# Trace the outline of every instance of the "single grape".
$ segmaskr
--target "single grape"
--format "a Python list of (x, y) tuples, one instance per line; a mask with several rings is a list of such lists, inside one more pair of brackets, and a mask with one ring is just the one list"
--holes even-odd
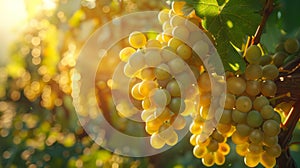
[[(146, 109), (142, 111), (141, 115), (141, 119), (145, 122), (147, 121), (148, 117), (154, 114), (155, 110), (156, 109)], [(153, 115), (151, 118), (154, 117)]]
[(259, 164), (260, 160), (260, 155), (254, 152), (250, 152), (246, 154), (244, 158), (244, 163), (249, 167), (255, 167)]
[(214, 140), (215, 140), (219, 143), (221, 143), (225, 141), (226, 140), (225, 137), (216, 130), (215, 130), (212, 135), (211, 135)]
[(170, 21), (172, 28), (173, 26), (173, 28), (177, 26), (181, 26), (185, 24), (185, 20), (187, 20), (185, 18), (178, 15), (174, 15), (172, 16), (171, 17)]
[(265, 134), (264, 133), (263, 139), (264, 137), (263, 142), (263, 144), (266, 146), (271, 147), (277, 144), (278, 142), (278, 136), (269, 136)]
[(168, 41), (168, 46), (170, 47), (175, 51), (177, 51), (177, 49), (181, 44), (182, 46), (183, 42), (177, 38), (174, 37), (172, 38)]
[(260, 81), (254, 80), (248, 80), (246, 83), (246, 93), (251, 96), (257, 96), (259, 93), (260, 95), (261, 85)]
[(212, 97), (210, 92), (205, 92), (199, 95), (200, 102), (199, 100), (199, 105), (205, 107), (210, 105), (211, 101), (211, 99)]
[(136, 71), (141, 69), (145, 66), (145, 62), (144, 55), (141, 51), (139, 51), (135, 52), (129, 59), (128, 62), (131, 67)]
[(227, 136), (227, 135), (231, 130), (232, 126), (229, 124), (223, 124), (219, 123), (217, 126), (217, 131), (221, 133), (222, 134)]
[(266, 105), (262, 107), (260, 111), (261, 114), (264, 119), (269, 119), (273, 118), (273, 117), (275, 114), (275, 112), (272, 106), (270, 105)]
[(160, 11), (158, 15), (158, 19), (161, 24), (166, 23), (164, 22), (169, 21), (170, 17), (169, 19), (169, 9), (164, 9)]
[(166, 140), (166, 144), (170, 146), (173, 146), (177, 144), (178, 140), (178, 136), (176, 132), (174, 131), (173, 131), (169, 138)]
[(151, 39), (147, 41), (146, 47), (149, 48), (161, 48), (162, 46), (161, 42), (159, 40), (153, 39)]
[(262, 144), (252, 143), (251, 142), (248, 148), (249, 152), (253, 153), (257, 153), (255, 154), (258, 155), (262, 153), (263, 152), (263, 148)]
[(172, 10), (175, 14), (180, 15), (184, 15), (183, 10), (182, 12), (184, 5), (185, 7), (186, 2), (182, 1), (173, 1), (172, 4)]
[(267, 65), (266, 64), (263, 68), (263, 72), (262, 79), (267, 80), (272, 80), (276, 79), (279, 75), (279, 71), (277, 67), (275, 65), (271, 64)]
[(266, 66), (265, 65), (271, 64), (272, 60), (272, 57), (269, 55), (263, 55), (260, 60), (260, 63), (258, 63), (262, 66)]
[(264, 136), (263, 132), (259, 129), (255, 129), (252, 131), (251, 132), (249, 136), (249, 140), (253, 143), (256, 143), (257, 144), (263, 141), (264, 137)]
[(161, 51), (161, 55), (164, 61), (167, 62), (175, 58), (176, 58), (176, 50), (169, 46), (166, 46), (162, 48)]
[(131, 95), (134, 99), (138, 100), (142, 100), (146, 97), (140, 93), (139, 88), (141, 84), (142, 83), (137, 83), (136, 86), (135, 84), (131, 90)]
[(136, 69), (132, 67), (129, 63), (126, 63), (124, 67), (124, 73), (127, 77), (131, 78), (135, 75), (136, 71)]
[(155, 68), (150, 67), (149, 68), (145, 68), (141, 70), (141, 75), (140, 73), (142, 80), (153, 80), (155, 78), (154, 69)]
[(180, 87), (179, 86), (178, 82), (174, 79), (173, 79), (167, 84), (166, 88), (169, 92), (172, 97), (180, 97), (181, 95)]
[(202, 129), (200, 124), (193, 122), (194, 123), (190, 124), (189, 131), (193, 134), (200, 134), (201, 133), (201, 129)]
[(225, 109), (222, 114), (221, 119), (220, 117), (219, 123), (224, 124), (231, 124), (232, 114), (232, 110), (227, 110)]
[(195, 53), (196, 53), (202, 58), (206, 56), (207, 56), (207, 53), (208, 55), (210, 49), (208, 44), (204, 41), (202, 40), (197, 41), (195, 44), (194, 44), (192, 48)]
[(251, 110), (252, 106), (252, 102), (250, 98), (246, 96), (241, 96), (237, 98), (235, 105), (237, 110), (239, 110), (241, 112), (247, 112)]
[[(195, 147), (196, 143), (197, 134), (192, 134), (190, 138), (190, 143), (193, 147), (194, 145)], [(194, 152), (193, 151), (194, 155), (195, 156), (196, 156)], [(205, 148), (206, 150), (206, 147)], [(195, 149), (194, 148), (194, 150), (195, 150)]]
[(170, 122), (171, 122), (172, 125), (174, 129), (178, 130), (182, 130), (186, 125), (186, 121), (184, 117), (181, 115), (173, 115)]
[(239, 124), (236, 126), (236, 130), (240, 136), (244, 137), (249, 135), (251, 133), (252, 129), (252, 128), (245, 124)]
[(188, 40), (190, 33), (188, 29), (183, 25), (179, 25), (179, 26), (174, 27), (172, 33), (173, 37), (174, 37), (183, 41), (184, 41)]
[(158, 86), (156, 82), (152, 81), (142, 81), (138, 87), (138, 89), (139, 93), (145, 97), (148, 97), (150, 93), (152, 90), (157, 88)]
[(177, 97), (173, 97), (170, 102), (168, 106), (172, 112), (177, 113), (175, 114), (183, 112), (185, 108), (185, 104), (182, 98)]
[(297, 39), (293, 38), (291, 38), (287, 39), (284, 43), (284, 47), (285, 51), (286, 51), (291, 54), (295, 53), (299, 51), (299, 46), (300, 48), (299, 41)]
[(235, 95), (228, 93), (226, 93), (225, 98), (224, 110), (225, 109), (233, 109), (235, 106), (236, 99)]
[(229, 92), (235, 95), (240, 95), (245, 91), (246, 87), (246, 83), (244, 79), (240, 77), (232, 77), (228, 79), (227, 80), (227, 88)]
[(270, 147), (266, 147), (266, 149), (265, 149), (268, 154), (269, 155), (276, 158), (280, 156), (282, 149), (281, 151), (281, 146), (278, 144), (275, 145)]
[(172, 135), (174, 131), (173, 127), (168, 124), (162, 124), (160, 127), (158, 133), (159, 131), (158, 135), (163, 139), (166, 141), (171, 138)]
[(221, 153), (217, 151), (217, 152), (214, 153), (214, 158), (215, 164), (219, 165), (223, 165), (225, 162), (225, 156)]
[(270, 102), (269, 101), (265, 96), (259, 96), (258, 98), (257, 96), (253, 102), (253, 108), (258, 111), (260, 111), (263, 106), (268, 105), (269, 105)]
[(167, 22), (164, 22), (162, 28), (164, 32), (167, 32), (168, 30), (172, 30), (172, 27), (169, 21), (165, 21)]
[(238, 110), (234, 109), (232, 112), (232, 120), (236, 123), (246, 123), (247, 117), (247, 113), (241, 112)]
[(154, 105), (158, 108), (163, 108), (171, 102), (171, 96), (167, 90), (163, 89), (155, 89), (154, 91), (150, 93), (150, 96), (149, 96)]
[(169, 118), (170, 120), (172, 114), (170, 110), (167, 108), (156, 108), (154, 112), (154, 117), (155, 115), (156, 120), (161, 120), (159, 121), (164, 122), (169, 121)]
[(275, 96), (275, 95), (277, 91), (277, 87), (274, 81), (270, 80), (265, 80), (267, 81), (262, 82), (261, 88), (261, 92), (264, 96), (269, 97)]
[(247, 116), (247, 123), (250, 127), (255, 128), (261, 126), (262, 122), (263, 124), (263, 119), (261, 115), (258, 111), (254, 110), (253, 110), (249, 112)]
[(205, 154), (206, 155), (207, 154), (207, 150), (206, 146), (200, 145), (196, 145), (193, 150), (193, 155), (197, 158), (203, 158)]
[(224, 155), (228, 155), (230, 151), (230, 147), (227, 143), (223, 142), (224, 143), (219, 143), (219, 147), (218, 152), (222, 153)]
[(271, 119), (272, 120), (268, 120), (263, 123), (263, 128), (262, 126), (264, 134), (268, 136), (275, 136), (279, 134), (280, 132), (280, 124), (277, 122)]
[(256, 80), (262, 77), (263, 71), (261, 66), (257, 64), (249, 64), (246, 69), (245, 72), (245, 76), (247, 80)]
[(248, 141), (248, 137), (246, 137), (248, 136), (244, 137), (240, 135), (239, 134), (238, 132), (234, 132), (232, 135), (232, 137), (231, 137), (233, 142), (237, 145), (242, 144), (243, 144)]
[(280, 124), (282, 121), (281, 122), (281, 117), (279, 113), (275, 111), (273, 118), (272, 116), (272, 120), (273, 120)]
[(178, 46), (177, 50), (177, 54), (183, 59), (185, 60), (189, 59), (192, 55), (192, 49), (188, 46), (185, 44), (180, 44), (182, 45)]
[(180, 73), (184, 71), (188, 68), (184, 61), (180, 58), (176, 58), (168, 62), (168, 65), (172, 73), (172, 74), (176, 74)]
[(198, 80), (199, 91), (202, 92), (207, 92), (211, 91), (211, 84), (209, 74), (207, 72), (203, 72), (205, 73), (201, 74)]
[(147, 40), (145, 35), (143, 33), (139, 32), (135, 31), (137, 32), (132, 32), (129, 36), (129, 44), (134, 48), (141, 48), (146, 45)]
[(212, 139), (208, 145), (207, 147), (208, 151), (212, 152), (216, 152), (218, 150), (219, 146), (217, 141), (213, 139)]
[(261, 156), (261, 160), (260, 163), (265, 167), (270, 168), (275, 167), (276, 163), (276, 159), (268, 154), (267, 152), (263, 152)]
[(161, 64), (155, 68), (154, 69), (154, 76), (155, 76), (157, 80), (165, 80), (171, 78), (169, 66), (166, 64)]
[(248, 48), (247, 49), (245, 55), (246, 60), (251, 64), (258, 64), (260, 61), (260, 59), (262, 55), (260, 48), (256, 45), (252, 45)]
[(164, 140), (156, 133), (155, 133), (151, 135), (150, 139), (150, 143), (153, 148), (158, 149), (162, 148), (165, 144), (165, 140)]
[(273, 64), (277, 67), (279, 67), (283, 65), (284, 61), (287, 57), (288, 55), (286, 53), (282, 52), (278, 52), (274, 54), (273, 57)]
[(119, 54), (120, 59), (124, 62), (128, 62), (129, 59), (131, 55), (135, 53), (137, 51), (133, 48), (131, 47), (127, 47), (123, 49), (122, 49)]
[(142, 102), (142, 106), (144, 110), (147, 110), (153, 107), (153, 106), (149, 97), (147, 97), (143, 99)]
[(241, 144), (237, 144), (235, 149), (237, 154), (241, 156), (245, 156), (248, 152), (249, 143), (246, 141), (244, 142), (239, 143)]
[(206, 153), (202, 159), (202, 162), (204, 166), (210, 167), (215, 163), (213, 153), (208, 152), (207, 155)]

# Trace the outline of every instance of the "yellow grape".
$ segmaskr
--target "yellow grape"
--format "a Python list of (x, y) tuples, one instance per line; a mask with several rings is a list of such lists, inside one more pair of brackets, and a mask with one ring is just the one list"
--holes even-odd
[(185, 18), (182, 17), (177, 15), (173, 15), (170, 20), (171, 26), (174, 27), (182, 25), (186, 24), (185, 23)]
[(249, 112), (248, 113), (246, 121), (249, 126), (253, 128), (256, 128), (261, 126), (263, 122), (263, 119), (261, 115), (258, 111), (254, 110), (252, 110)]
[(136, 71), (141, 69), (145, 66), (145, 62), (144, 55), (141, 51), (139, 51), (135, 52), (129, 59), (128, 62), (132, 68), (136, 70)]
[(173, 127), (167, 124), (163, 124), (159, 129), (159, 135), (162, 139), (167, 140), (171, 137), (174, 131)]
[(282, 150), (280, 145), (278, 144), (275, 145), (270, 147), (266, 147), (265, 151), (271, 156), (276, 158), (280, 156)]
[(202, 92), (207, 92), (211, 91), (211, 84), (209, 74), (207, 72), (203, 72), (205, 73), (201, 74), (198, 80), (199, 91)]
[(168, 121), (171, 117), (171, 113), (169, 109), (167, 108), (161, 109), (163, 108), (156, 108), (155, 113), (154, 111), (154, 115), (156, 119), (161, 121), (163, 122)]
[(181, 58), (185, 60), (189, 59), (192, 55), (192, 49), (188, 46), (185, 44), (180, 45), (177, 49), (177, 53)]
[(141, 70), (140, 75), (143, 81), (144, 80), (153, 80), (155, 78), (154, 69), (155, 68), (150, 67), (149, 68), (145, 68)]
[(245, 76), (247, 80), (256, 80), (261, 78), (263, 74), (263, 71), (261, 66), (257, 64), (249, 64), (246, 69), (245, 72)]
[(272, 60), (272, 57), (269, 55), (263, 55), (261, 58), (260, 63), (259, 64), (263, 66), (270, 64), (271, 64)]
[(178, 83), (175, 79), (171, 79), (173, 80), (169, 81), (166, 87), (166, 88), (169, 92), (172, 97), (180, 97), (181, 95), (181, 91)]
[(219, 147), (218, 152), (222, 153), (224, 155), (228, 155), (230, 151), (230, 147), (227, 143), (223, 142), (224, 143), (219, 143)]
[(180, 15), (184, 15), (183, 10), (182, 12), (184, 5), (187, 3), (183, 1), (173, 1), (172, 4), (172, 9), (175, 14)]
[(242, 96), (238, 97), (235, 103), (236, 109), (242, 112), (247, 112), (251, 110), (252, 106), (252, 100), (247, 96)]
[(156, 82), (152, 81), (143, 81), (139, 84), (138, 89), (139, 93), (143, 96), (146, 97), (148, 97), (150, 92), (154, 89), (156, 89), (158, 86)]
[(178, 74), (186, 70), (187, 68), (187, 66), (184, 61), (180, 58), (176, 58), (168, 62), (168, 65), (170, 69), (173, 74)]
[[(196, 139), (198, 135), (196, 134), (192, 134), (190, 138), (190, 144), (194, 146), (196, 145)], [(195, 154), (194, 153), (194, 155), (195, 155)]]
[(183, 25), (181, 26), (182, 25), (178, 26), (177, 26), (173, 28), (172, 33), (173, 37), (177, 38), (183, 41), (184, 41), (188, 40), (190, 33), (188, 29)]
[(246, 124), (239, 124), (236, 126), (236, 130), (239, 135), (243, 137), (245, 137), (249, 135), (251, 133), (252, 129), (251, 127)]
[(213, 138), (207, 146), (208, 151), (212, 152), (216, 152), (218, 150), (219, 146), (218, 142), (214, 139)]
[(124, 67), (124, 73), (127, 77), (131, 78), (135, 75), (136, 71), (136, 69), (132, 67), (129, 63), (126, 63)]
[(211, 108), (208, 106), (205, 107), (203, 107), (200, 109), (200, 113), (201, 117), (205, 119), (205, 120), (209, 120), (213, 119), (215, 115), (213, 111), (209, 109)]
[(261, 154), (263, 152), (263, 148), (262, 144), (250, 143), (249, 147), (248, 148), (249, 152), (257, 154)]
[(193, 122), (192, 125), (191, 123), (189, 129), (192, 134), (200, 134), (202, 129), (201, 130), (201, 125)]
[(254, 80), (247, 80), (246, 85), (246, 93), (251, 96), (257, 96), (260, 92), (261, 88), (261, 84), (260, 81)]
[(173, 48), (169, 46), (166, 46), (162, 48), (161, 51), (161, 55), (164, 61), (167, 62), (175, 58), (176, 58), (176, 56), (175, 52), (176, 52)]
[(219, 123), (224, 124), (231, 124), (232, 120), (231, 122), (232, 116), (232, 110), (227, 110), (225, 109), (222, 114), (221, 119), (220, 117)]
[(232, 140), (235, 144), (240, 145), (238, 144), (242, 144), (248, 141), (248, 137), (242, 137), (242, 136), (237, 133), (239, 132), (234, 132), (232, 135)]
[(215, 164), (219, 165), (223, 165), (225, 162), (225, 157), (222, 153), (218, 152), (214, 152), (214, 158)]
[(120, 59), (124, 62), (128, 62), (129, 59), (131, 55), (135, 53), (137, 51), (133, 48), (131, 47), (127, 47), (123, 49), (122, 49), (119, 54)]
[(226, 138), (216, 130), (215, 130), (212, 135), (211, 135), (213, 139), (217, 141), (218, 143), (222, 143), (222, 142), (226, 141)]
[(174, 129), (178, 130), (182, 130), (186, 125), (186, 121), (184, 117), (181, 115), (174, 115), (173, 117), (172, 115), (171, 122), (171, 123)]
[(153, 133), (150, 138), (150, 143), (153, 148), (158, 149), (162, 148), (165, 144), (165, 140), (162, 139), (157, 133)]
[(209, 135), (206, 135), (202, 133), (203, 134), (199, 134), (196, 138), (196, 144), (198, 145), (207, 147), (210, 143), (211, 139), (211, 138), (207, 136)]
[(237, 144), (235, 149), (237, 154), (241, 156), (245, 156), (248, 152), (249, 143), (246, 141), (245, 142), (238, 144)]
[(235, 95), (228, 93), (226, 93), (225, 98), (224, 110), (225, 109), (232, 110), (235, 106), (236, 99)]
[(181, 44), (182, 46), (183, 42), (177, 38), (174, 37), (172, 38), (168, 41), (168, 46), (170, 47), (175, 51), (177, 51), (177, 49)]
[(148, 40), (146, 46), (148, 48), (161, 48), (162, 46), (161, 42), (160, 41), (155, 39), (150, 39), (152, 40)]
[(206, 107), (210, 105), (212, 96), (211, 97), (211, 92), (205, 92), (199, 95), (200, 102), (199, 100), (199, 105), (203, 107)]
[(145, 62), (148, 66), (153, 67), (155, 67), (161, 64), (162, 60), (159, 50), (155, 50), (157, 49), (153, 50), (147, 50), (144, 56), (145, 58)]
[(260, 59), (262, 55), (260, 48), (256, 45), (251, 45), (251, 46), (247, 48), (245, 55), (246, 60), (251, 64), (258, 64), (260, 61)]
[(143, 33), (139, 32), (136, 31), (136, 32), (131, 33), (129, 36), (129, 44), (134, 48), (141, 48), (146, 45), (147, 40), (145, 35)]
[(206, 146), (198, 145), (196, 145), (193, 149), (193, 155), (197, 158), (202, 158), (207, 154), (207, 150)]
[(149, 116), (153, 115), (155, 111), (154, 110), (156, 109), (150, 109), (146, 110), (146, 109), (142, 111), (141, 116), (142, 120), (145, 122), (146, 122)]
[(134, 99), (138, 100), (142, 100), (146, 97), (140, 93), (139, 88), (141, 84), (142, 83), (138, 83), (134, 85), (131, 90), (131, 94)]
[(170, 17), (169, 19), (169, 9), (163, 9), (163, 10), (159, 12), (158, 17), (159, 22), (162, 24), (167, 21), (169, 21)]
[(246, 154), (244, 158), (244, 163), (249, 167), (255, 167), (259, 164), (260, 160), (260, 154), (252, 152), (250, 152)]
[(169, 138), (166, 140), (166, 144), (170, 145), (168, 146), (173, 146), (177, 144), (178, 140), (178, 136), (176, 132), (174, 131), (173, 131)]
[(273, 168), (276, 164), (276, 159), (268, 154), (267, 152), (263, 152), (261, 156), (261, 161), (260, 161), (262, 165), (266, 168)]
[(214, 159), (213, 153), (209, 152), (207, 154), (206, 153), (202, 159), (203, 166), (204, 165), (206, 166), (209, 167), (213, 166), (215, 162)]
[(226, 134), (229, 133), (231, 131), (231, 127), (233, 127), (229, 124), (223, 124), (219, 123), (217, 126), (217, 128), (218, 132), (219, 132), (224, 135), (228, 135)]
[(232, 112), (232, 120), (236, 123), (245, 123), (247, 118), (247, 113), (241, 112), (238, 110), (234, 109)]
[(166, 31), (172, 29), (172, 27), (169, 21), (167, 21), (164, 23), (163, 24), (162, 28), (165, 33)]

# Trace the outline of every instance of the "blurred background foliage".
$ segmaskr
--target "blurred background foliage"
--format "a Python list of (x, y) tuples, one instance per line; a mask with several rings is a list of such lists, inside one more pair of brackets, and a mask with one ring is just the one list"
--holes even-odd
[[(111, 167), (115, 168), (122, 167), (174, 167), (178, 168), (187, 167), (197, 167), (202, 166), (201, 160), (195, 158), (192, 154), (192, 147), (189, 143), (189, 135), (173, 148), (161, 154), (144, 158), (132, 158), (119, 156), (107, 151), (91, 140), (80, 125), (73, 107), (71, 93), (72, 76), (77, 57), (81, 48), (89, 37), (98, 27), (115, 18), (132, 12), (150, 10), (160, 10), (168, 6), (161, 0), (60, 0), (23, 0), (27, 16), (20, 34), (12, 45), (10, 46), (8, 56), (2, 55), (0, 57), (7, 57), (9, 61), (0, 65), (0, 167), (27, 167), (31, 168), (42, 167)], [(278, 21), (277, 17), (267, 24), (276, 33), (271, 36), (267, 34), (262, 38), (268, 44), (271, 51), (274, 42), (278, 44), (283, 29), (289, 32), (294, 32), (294, 27), (300, 26), (296, 18), (300, 17), (299, 13), (292, 13), (296, 10), (286, 10), (300, 6), (286, 2), (280, 4), (285, 5), (282, 12), (282, 16), (286, 15), (288, 19)], [(242, 158), (231, 152), (223, 167), (239, 167), (244, 164)], [(113, 113), (109, 115), (113, 123), (123, 131), (136, 128), (127, 126), (126, 121)], [(100, 81), (97, 85), (100, 90), (107, 87), (107, 81)], [(300, 139), (298, 125), (295, 140)], [(298, 145), (291, 151), (299, 151)], [(273, 25), (280, 23), (275, 30)], [(294, 0), (294, 4), (299, 2)]]

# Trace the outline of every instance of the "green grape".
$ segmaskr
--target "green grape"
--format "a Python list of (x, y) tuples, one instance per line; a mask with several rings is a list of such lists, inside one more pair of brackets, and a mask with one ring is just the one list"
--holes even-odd
[(281, 146), (278, 144), (275, 145), (270, 147), (266, 147), (265, 152), (266, 150), (267, 154), (271, 156), (276, 158), (280, 156), (282, 149), (281, 151)]
[(146, 45), (147, 40), (145, 35), (143, 33), (139, 32), (135, 31), (137, 32), (132, 32), (129, 36), (129, 44), (134, 48), (141, 48)]
[(123, 49), (122, 49), (119, 54), (120, 59), (124, 62), (128, 62), (129, 59), (131, 55), (135, 53), (137, 51), (133, 48), (131, 47), (127, 47)]
[(208, 54), (210, 50), (210, 48), (208, 44), (204, 41), (202, 40), (197, 41), (195, 44), (194, 44), (192, 48), (195, 53), (200, 54), (199, 56), (202, 58)]
[(208, 152), (207, 155), (206, 153), (202, 159), (202, 162), (204, 166), (210, 167), (215, 163), (213, 153)]
[(296, 56), (294, 55), (290, 55), (285, 59), (283, 64), (285, 65), (292, 61), (296, 59)]
[(263, 139), (264, 137), (263, 142), (263, 144), (266, 146), (271, 147), (277, 144), (278, 142), (278, 136), (268, 136), (264, 134)]
[(187, 67), (184, 61), (180, 58), (176, 58), (168, 62), (168, 65), (171, 71), (172, 72), (174, 73), (172, 74), (177, 74), (182, 72), (186, 70), (187, 68)]
[(248, 48), (247, 49), (245, 55), (246, 60), (251, 64), (258, 64), (260, 61), (260, 59), (262, 55), (260, 48), (256, 45), (252, 45)]
[(232, 135), (232, 137), (231, 137), (233, 142), (237, 145), (242, 144), (248, 141), (248, 137), (246, 137), (248, 136), (244, 137), (240, 135), (239, 134), (236, 130)]
[(227, 93), (226, 92), (225, 100), (224, 109), (233, 109), (235, 106), (236, 98), (233, 94)]
[(139, 88), (141, 84), (142, 83), (138, 83), (132, 87), (131, 91), (131, 95), (134, 99), (138, 100), (142, 100), (146, 97), (140, 93)]
[(260, 155), (254, 152), (250, 152), (246, 154), (244, 158), (244, 163), (249, 167), (255, 167), (259, 164), (260, 160)]
[(284, 47), (285, 51), (291, 54), (295, 53), (299, 51), (299, 46), (300, 48), (298, 40), (294, 38), (290, 38), (288, 39), (284, 42)]
[(264, 167), (269, 168), (275, 167), (276, 163), (276, 159), (268, 154), (267, 152), (263, 152), (261, 156), (261, 160), (260, 162)]
[(280, 124), (277, 122), (271, 119), (272, 120), (268, 120), (263, 123), (263, 128), (262, 126), (264, 134), (268, 136), (275, 136), (279, 134), (280, 132)]
[(267, 65), (266, 64), (263, 68), (263, 72), (262, 79), (267, 80), (272, 80), (276, 79), (279, 75), (279, 71), (277, 67), (275, 65), (271, 64)]
[(200, 102), (199, 100), (199, 105), (205, 107), (210, 105), (212, 96), (211, 97), (211, 92), (205, 92), (199, 95)]
[(255, 110), (260, 111), (263, 106), (268, 105), (269, 105), (270, 102), (269, 101), (265, 96), (259, 96), (261, 97), (256, 97), (254, 101), (253, 102), (253, 107)]
[(170, 146), (173, 146), (177, 144), (178, 140), (178, 136), (176, 132), (174, 131), (173, 131), (169, 138), (166, 140), (166, 144)]
[(257, 96), (259, 93), (260, 95), (261, 85), (260, 81), (254, 80), (248, 80), (246, 83), (246, 93), (251, 96)]
[(166, 88), (169, 92), (172, 97), (179, 97), (181, 96), (181, 92), (178, 82), (174, 79), (173, 79), (167, 84)]
[(193, 65), (189, 65), (191, 70), (192, 70), (192, 71), (196, 80), (197, 79), (200, 77), (200, 71), (198, 67), (197, 69), (197, 67)]
[(237, 154), (241, 156), (245, 156), (248, 152), (249, 143), (246, 141), (244, 142), (239, 143), (241, 144), (237, 144), (235, 149)]
[(173, 97), (170, 102), (168, 106), (172, 112), (177, 113), (175, 114), (183, 112), (185, 109), (185, 104), (182, 98), (177, 97)]
[(163, 108), (171, 102), (171, 97), (168, 91), (164, 89), (157, 89), (153, 91), (153, 93), (151, 92), (149, 97), (151, 98), (151, 103), (152, 101), (155, 106), (159, 108)]
[(186, 121), (184, 117), (181, 115), (173, 115), (171, 119), (171, 123), (174, 129), (178, 130), (182, 130), (186, 125)]
[(169, 10), (168, 9), (164, 9), (160, 11), (158, 15), (158, 19), (161, 24), (163, 24), (165, 22), (169, 21), (170, 17), (169, 19)]
[(184, 41), (188, 40), (190, 33), (188, 29), (183, 25), (179, 25), (179, 26), (174, 27), (172, 33), (173, 37), (177, 38), (183, 41)]
[(207, 150), (206, 146), (200, 145), (196, 145), (193, 149), (193, 155), (197, 158), (202, 158), (207, 154)]
[(262, 115), (263, 119), (269, 119), (273, 118), (273, 117), (275, 114), (275, 112), (272, 106), (270, 105), (266, 105), (262, 107), (260, 111), (261, 115)]
[(219, 146), (217, 141), (213, 139), (212, 139), (208, 145), (207, 146), (208, 151), (212, 152), (216, 152), (218, 150)]
[(263, 141), (264, 137), (264, 136), (263, 132), (259, 129), (255, 129), (252, 131), (251, 132), (249, 136), (249, 138), (250, 142), (258, 144)]
[(232, 126), (229, 124), (224, 124), (218, 123), (217, 127), (217, 131), (224, 135), (228, 134), (231, 130)]
[(263, 149), (262, 144), (250, 143), (250, 144), (248, 148), (249, 152), (253, 153), (257, 153), (255, 154), (258, 155), (262, 153), (263, 151)]
[(201, 74), (198, 80), (198, 85), (200, 93), (201, 92), (207, 92), (211, 91), (211, 84), (209, 74), (207, 72), (203, 72), (205, 73)]
[(279, 67), (283, 65), (284, 61), (287, 57), (288, 55), (286, 53), (282, 52), (278, 52), (274, 54), (273, 57), (273, 64), (277, 67)]
[(140, 73), (142, 80), (153, 80), (155, 78), (154, 69), (155, 68), (150, 67), (149, 68), (145, 68), (141, 70), (141, 75)]
[(272, 119), (273, 120), (280, 124), (281, 122), (281, 118), (280, 114), (275, 111), (274, 115)]
[(222, 153), (218, 152), (215, 152), (214, 154), (214, 158), (215, 164), (219, 165), (219, 166), (224, 164), (225, 162), (225, 157)]
[(177, 51), (177, 48), (184, 43), (180, 40), (174, 37), (172, 38), (168, 41), (168, 46), (170, 47), (175, 51)]
[(232, 77), (228, 79), (227, 80), (227, 88), (229, 92), (235, 95), (240, 95), (245, 91), (246, 87), (246, 83), (244, 79), (239, 77)]
[(145, 58), (144, 57), (146, 65), (150, 66), (151, 67), (155, 67), (161, 64), (162, 60), (160, 53), (158, 50), (147, 50), (144, 56)]
[(213, 139), (217, 141), (219, 143), (221, 143), (225, 141), (225, 138), (222, 134), (218, 133), (219, 132), (215, 130), (212, 135), (211, 135)]
[(263, 82), (262, 83), (261, 88), (261, 92), (264, 96), (269, 97), (275, 96), (275, 95), (277, 91), (277, 87), (275, 83), (276, 82), (274, 82), (271, 80), (267, 80)]
[(256, 80), (261, 78), (263, 73), (262, 68), (260, 65), (254, 64), (249, 64), (246, 69), (245, 72), (245, 76), (247, 80)]
[(261, 57), (259, 65), (260, 64), (262, 66), (264, 66), (270, 64), (271, 64), (272, 60), (272, 57), (269, 55), (265, 55)]
[(250, 127), (255, 128), (261, 126), (262, 122), (263, 124), (263, 119), (261, 115), (258, 111), (254, 110), (253, 110), (249, 112), (247, 116), (247, 123)]
[(144, 54), (140, 51), (135, 52), (129, 59), (128, 62), (132, 68), (134, 68), (136, 71), (142, 69), (145, 65)]
[(161, 42), (155, 39), (151, 39), (147, 41), (146, 48), (161, 48), (162, 46)]
[(170, 72), (169, 66), (166, 64), (161, 64), (154, 69), (154, 74), (157, 80), (165, 80), (170, 78), (171, 76), (169, 72)]
[(230, 147), (227, 143), (223, 142), (224, 143), (219, 143), (219, 147), (218, 152), (222, 153), (224, 155), (228, 155), (230, 151)]
[(156, 82), (152, 81), (142, 81), (139, 86), (138, 89), (139, 92), (142, 96), (147, 97), (148, 97), (150, 93), (152, 90), (157, 88), (158, 86)]
[(239, 124), (236, 126), (236, 130), (240, 136), (244, 137), (249, 135), (251, 133), (252, 129), (252, 128), (245, 124)]
[(236, 123), (246, 123), (247, 117), (247, 113), (241, 112), (238, 110), (234, 109), (232, 112), (232, 120)]
[(232, 110), (227, 110), (225, 109), (222, 114), (221, 119), (220, 117), (219, 123), (224, 124), (231, 124), (232, 114)]
[(150, 139), (150, 143), (153, 148), (158, 149), (162, 148), (165, 144), (165, 140), (164, 140), (156, 133), (155, 133), (151, 135)]
[(246, 96), (241, 96), (237, 98), (235, 105), (237, 110), (239, 110), (241, 112), (247, 112), (251, 110), (252, 106), (252, 102), (250, 98)]
[(185, 44), (180, 44), (182, 45), (178, 46), (177, 50), (177, 54), (184, 60), (188, 60), (192, 55), (192, 49), (188, 46)]

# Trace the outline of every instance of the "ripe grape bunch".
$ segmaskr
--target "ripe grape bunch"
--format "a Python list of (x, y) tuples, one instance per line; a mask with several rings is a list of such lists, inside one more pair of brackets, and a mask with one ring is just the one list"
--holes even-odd
[[(221, 165), (225, 164), (225, 156), (229, 154), (230, 148), (227, 142), (230, 138), (235, 145), (235, 152), (244, 158), (244, 163), (250, 167), (255, 167), (260, 163), (265, 167), (275, 167), (276, 159), (281, 153), (281, 148), (278, 142), (278, 135), (281, 131), (280, 126), (281, 120), (280, 115), (276, 112), (269, 100), (275, 96), (277, 89), (274, 79), (278, 78), (279, 72), (276, 61), (264, 63), (260, 46), (252, 45), (247, 48), (244, 57), (248, 64), (244, 73), (226, 72), (227, 92), (217, 96), (212, 89), (216, 90), (223, 85), (217, 76), (210, 74), (205, 66), (208, 61), (212, 48), (202, 37), (195, 33), (201, 26), (201, 20), (193, 12), (185, 16), (182, 10), (186, 2), (174, 1), (171, 9), (163, 9), (158, 16), (158, 20), (162, 25), (163, 33), (157, 33), (155, 38), (149, 38), (145, 32), (132, 32), (128, 39), (130, 45), (122, 49), (119, 54), (120, 59), (124, 62), (123, 72), (130, 80), (130, 99), (141, 112), (137, 110), (125, 110), (125, 105), (117, 104), (117, 111), (128, 111), (128, 113), (121, 113), (126, 116), (138, 115), (145, 124), (145, 130), (151, 136), (150, 143), (153, 148), (160, 149), (166, 145), (173, 146), (179, 141), (177, 130), (182, 130), (188, 124), (191, 133), (190, 142), (194, 147), (193, 152), (195, 157), (201, 159), (205, 166)], [(192, 123), (188, 123), (184, 117), (189, 115), (193, 117)], [(201, 53), (204, 57), (199, 57), (196, 53)], [(193, 23), (193, 26), (188, 26), (188, 23)]]

